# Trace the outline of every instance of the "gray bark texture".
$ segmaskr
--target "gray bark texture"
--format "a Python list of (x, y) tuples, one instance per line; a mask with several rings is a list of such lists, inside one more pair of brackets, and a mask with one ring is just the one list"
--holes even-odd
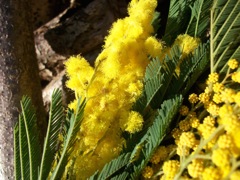
[(38, 74), (38, 70), (33, 38), (32, 29), (30, 26), (31, 18), (27, 0), (0, 0), (0, 136), (0, 180), (10, 179), (14, 179), (14, 168), (13, 164), (14, 159), (13, 148), (13, 131), (15, 123), (17, 122), (20, 110), (20, 100), (24, 94), (30, 96), (37, 110), (38, 124), (44, 130), (45, 123), (44, 112), (41, 94), (41, 88)]

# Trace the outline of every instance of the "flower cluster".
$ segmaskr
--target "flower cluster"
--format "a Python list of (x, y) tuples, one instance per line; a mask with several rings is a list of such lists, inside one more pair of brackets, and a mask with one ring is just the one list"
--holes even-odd
[[(175, 143), (172, 147), (175, 147), (170, 154), (167, 155), (166, 150), (161, 146), (161, 153), (157, 149), (150, 162), (154, 170), (153, 175), (158, 176), (162, 179), (195, 179), (212, 180), (227, 179), (236, 180), (240, 178), (240, 99), (240, 92), (234, 87), (239, 86), (239, 82), (235, 76), (238, 76), (239, 71), (232, 72), (233, 70), (238, 68), (238, 62), (235, 58), (228, 61), (229, 69), (225, 77), (221, 78), (219, 74), (215, 72), (210, 74), (206, 82), (207, 86), (204, 92), (198, 95), (194, 93), (190, 94), (188, 99), (190, 106), (182, 106), (179, 111), (180, 116), (182, 119), (178, 124), (178, 126), (172, 130), (171, 135)], [(164, 158), (160, 158), (159, 154), (164, 154)]]
[(134, 133), (142, 129), (143, 123), (143, 117), (137, 112), (131, 110), (132, 106), (142, 93), (143, 86), (142, 82), (146, 67), (149, 62), (149, 56), (154, 57), (159, 56), (164, 46), (153, 35), (153, 28), (151, 24), (157, 2), (156, 0), (143, 0), (137, 1), (133, 0), (128, 7), (129, 16), (114, 23), (105, 40), (105, 44), (102, 51), (97, 58), (95, 62), (95, 66), (91, 67), (87, 61), (82, 56), (71, 57), (66, 63), (66, 69), (68, 77), (67, 86), (75, 92), (76, 100), (69, 105), (70, 108), (75, 109), (78, 98), (82, 97), (86, 98), (87, 102), (82, 123), (80, 132), (78, 134), (78, 140), (73, 148), (71, 156), (75, 161), (73, 170), (78, 179), (84, 179), (88, 177), (97, 170), (101, 169), (104, 165), (119, 154), (125, 141), (120, 134), (125, 131), (130, 133)]

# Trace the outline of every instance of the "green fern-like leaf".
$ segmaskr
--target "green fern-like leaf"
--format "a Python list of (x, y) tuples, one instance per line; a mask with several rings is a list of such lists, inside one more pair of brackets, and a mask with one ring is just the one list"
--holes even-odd
[(223, 72), (227, 70), (223, 68), (231, 57), (235, 56), (235, 58), (240, 59), (240, 56), (235, 55), (239, 55), (240, 33), (240, 0), (215, 0), (211, 9), (211, 13), (210, 34), (210, 44), (211, 68), (211, 72), (219, 71)]
[(177, 113), (182, 101), (182, 97), (183, 96), (179, 95), (171, 99), (164, 101), (161, 106), (161, 109), (158, 110), (153, 123), (149, 128), (146, 134), (145, 134), (132, 152), (129, 162), (128, 169), (130, 172), (132, 168), (132, 173), (131, 173), (129, 178), (127, 179), (136, 179), (139, 175), (142, 170), (146, 165), (157, 147), (161, 142), (165, 136), (170, 124), (175, 116), (176, 112)]
[(14, 174), (15, 180), (17, 180), (21, 178), (21, 165), (20, 156), (19, 141), (19, 126), (20, 125), (16, 124), (14, 130), (14, 168), (15, 166), (14, 170)]
[(151, 108), (155, 109), (159, 108), (166, 95), (168, 95), (168, 89), (171, 82), (175, 79), (176, 79), (176, 75), (175, 70), (179, 61), (181, 54), (181, 52), (178, 46), (173, 46), (171, 49), (170, 53), (170, 57), (168, 56), (167, 55), (163, 61), (165, 63), (161, 63), (159, 59), (153, 59), (149, 64), (147, 67), (144, 80), (144, 89), (142, 97), (137, 101), (135, 107), (134, 105), (134, 109), (140, 112), (144, 111), (150, 104)]
[[(94, 175), (89, 178), (89, 180), (98, 180), (114, 178), (112, 176), (117, 172), (119, 171), (128, 164), (129, 160), (131, 154), (130, 153), (126, 153), (119, 156), (117, 158), (112, 160), (111, 162), (107, 163), (101, 171), (100, 173), (96, 172)], [(123, 176), (127, 176), (126, 174)], [(121, 178), (123, 178), (122, 176)]]
[(170, 96), (176, 93), (180, 93), (184, 96), (196, 81), (199, 76), (209, 67), (209, 43), (203, 43), (205, 44), (200, 44), (196, 50), (194, 51), (194, 55), (189, 55), (189, 57), (185, 59), (184, 60), (180, 65), (180, 73), (178, 77), (179, 78), (172, 79), (171, 84), (170, 84), (168, 89), (168, 93)]
[(86, 102), (84, 99), (81, 103), (81, 99), (79, 99), (78, 102), (77, 109), (76, 107), (76, 111), (74, 114), (70, 109), (68, 115), (70, 115), (70, 119), (66, 122), (70, 124), (64, 128), (67, 128), (64, 130), (66, 130), (63, 141), (63, 147), (61, 151), (61, 156), (58, 162), (57, 161), (57, 165), (53, 172), (51, 177), (50, 178), (51, 180), (55, 180), (60, 179), (64, 171), (64, 169), (67, 163), (68, 158), (71, 152), (71, 150), (76, 140), (76, 136), (77, 132), (79, 132), (81, 123), (83, 118), (84, 109), (85, 107)]
[(212, 0), (196, 0), (193, 6), (191, 6), (191, 17), (186, 33), (192, 36), (197, 37), (201, 37), (201, 39), (204, 39), (206, 36), (207, 27), (211, 26), (210, 25), (210, 19), (209, 14), (210, 16), (210, 11), (209, 6), (210, 8), (212, 4)]
[[(15, 165), (16, 165), (15, 169), (16, 173), (15, 175), (19, 175), (19, 169), (21, 169), (21, 175), (20, 179), (28, 179), (32, 180), (37, 179), (38, 175), (38, 171), (40, 163), (40, 154), (41, 154), (40, 150), (41, 148), (39, 144), (38, 133), (36, 123), (36, 118), (35, 111), (32, 105), (31, 101), (29, 97), (23, 97), (22, 101), (21, 102), (22, 113), (20, 114), (19, 123), (16, 125), (15, 130), (15, 137), (19, 137), (19, 140), (15, 139), (15, 154), (16, 152), (15, 159)], [(18, 161), (20, 158), (20, 164)], [(18, 131), (20, 133), (17, 135)], [(14, 178), (19, 179), (19, 177)], [(18, 155), (18, 151), (19, 149), (19, 153)]]
[(49, 115), (48, 127), (45, 139), (43, 152), (41, 164), (40, 168), (39, 179), (47, 179), (48, 176), (51, 169), (51, 166), (54, 159), (55, 153), (57, 152), (58, 148), (59, 140), (59, 136), (61, 132), (62, 127), (64, 118), (64, 111), (62, 103), (61, 91), (59, 90), (54, 90), (53, 94), (52, 94), (50, 110)]
[(165, 34), (163, 38), (163, 40), (168, 44), (166, 45), (171, 45), (178, 35), (183, 33), (185, 32), (188, 25), (189, 19), (186, 17), (190, 17), (191, 10), (190, 7), (195, 1), (196, 0), (171, 0), (170, 3), (169, 11)]

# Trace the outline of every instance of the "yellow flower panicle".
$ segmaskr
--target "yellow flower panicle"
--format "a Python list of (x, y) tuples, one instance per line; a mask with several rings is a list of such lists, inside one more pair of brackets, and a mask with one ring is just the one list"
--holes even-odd
[[(91, 67), (84, 58), (80, 56), (72, 57), (66, 62), (66, 69), (69, 80), (66, 85), (76, 93), (76, 99), (81, 96), (85, 97), (87, 101), (84, 113), (84, 118), (81, 125), (81, 129), (78, 135), (79, 139), (73, 148), (73, 152), (70, 157), (76, 160), (73, 168), (76, 175), (77, 179), (85, 179), (97, 170), (100, 170), (104, 164), (108, 162), (120, 153), (124, 144), (124, 140), (121, 132), (126, 131), (130, 133), (134, 133), (141, 130), (143, 125), (143, 117), (137, 112), (131, 110), (132, 106), (140, 96), (143, 88), (143, 84), (142, 80), (144, 76), (145, 70), (149, 62), (149, 56), (154, 57), (159, 56), (163, 47), (162, 43), (152, 36), (153, 30), (151, 23), (157, 3), (157, 0), (133, 0), (128, 7), (129, 16), (114, 23), (108, 35), (105, 39), (103, 50), (96, 59), (94, 68)], [(68, 106), (74, 109), (76, 106), (76, 100)]]
[(199, 38), (195, 38), (190, 36), (187, 34), (181, 34), (183, 35), (179, 35), (176, 39), (174, 43), (176, 45), (180, 46), (181, 49), (183, 54), (182, 55), (183, 57), (181, 58), (185, 58), (188, 55), (194, 52), (194, 51), (198, 46), (200, 42), (200, 39)]
[[(155, 173), (160, 175), (160, 179), (180, 179), (184, 178), (209, 180), (228, 179), (240, 179), (240, 175), (239, 171), (240, 165), (240, 93), (230, 85), (235, 85), (240, 82), (233, 80), (238, 70), (230, 74), (226, 74), (225, 77), (220, 77), (218, 73), (213, 73), (209, 75), (206, 84), (207, 86), (203, 93), (199, 94), (190, 94), (188, 99), (190, 103), (191, 109), (184, 105), (180, 108), (179, 114), (179, 118), (184, 117), (172, 131), (171, 134), (176, 146), (176, 149), (172, 155), (167, 157), (165, 162), (161, 162), (155, 153), (150, 162), (161, 167), (162, 171)], [(237, 60), (231, 60), (228, 62), (229, 68), (233, 70), (237, 68), (238, 64)], [(169, 162), (179, 161), (178, 165)], [(171, 170), (172, 165), (175, 170)]]

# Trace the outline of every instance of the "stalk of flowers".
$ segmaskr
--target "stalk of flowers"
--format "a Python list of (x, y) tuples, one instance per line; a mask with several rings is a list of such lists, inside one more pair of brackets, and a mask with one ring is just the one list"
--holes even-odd
[(188, 99), (191, 107), (183, 105), (180, 109), (180, 115), (185, 118), (180, 121), (177, 127), (173, 129), (171, 135), (175, 142), (175, 145), (160, 146), (151, 159), (151, 166), (148, 166), (143, 173), (152, 171), (151, 177), (156, 176), (160, 176), (161, 179), (197, 179), (210, 180), (227, 179), (236, 180), (240, 178), (240, 105), (240, 92), (233, 87), (239, 87), (240, 79), (240, 72), (237, 70), (239, 62), (235, 59), (228, 60), (229, 69), (225, 77), (220, 81), (219, 74), (215, 72), (210, 74), (206, 82), (207, 86), (204, 92), (198, 95), (194, 93), (190, 94)]
[(122, 132), (126, 131), (130, 133), (134, 133), (141, 130), (143, 125), (143, 117), (137, 112), (131, 110), (132, 106), (142, 93), (143, 84), (142, 80), (145, 72), (146, 67), (149, 62), (149, 56), (155, 57), (160, 55), (163, 45), (152, 35), (153, 29), (151, 22), (153, 18), (155, 8), (157, 4), (157, 0), (141, 0), (139, 1), (133, 0), (128, 7), (129, 16), (114, 23), (111, 30), (106, 38), (102, 53), (97, 57), (94, 68), (90, 66), (88, 62), (81, 56), (71, 57), (66, 63), (66, 69), (69, 79), (66, 85), (75, 92), (76, 100), (69, 105), (73, 110), (79, 97), (83, 97), (87, 99), (85, 110), (80, 132), (78, 134), (78, 140), (72, 148), (72, 153), (70, 158), (75, 162), (72, 170), (77, 179), (85, 179), (97, 170), (99, 170), (108, 162), (119, 155), (125, 140), (121, 137)]

